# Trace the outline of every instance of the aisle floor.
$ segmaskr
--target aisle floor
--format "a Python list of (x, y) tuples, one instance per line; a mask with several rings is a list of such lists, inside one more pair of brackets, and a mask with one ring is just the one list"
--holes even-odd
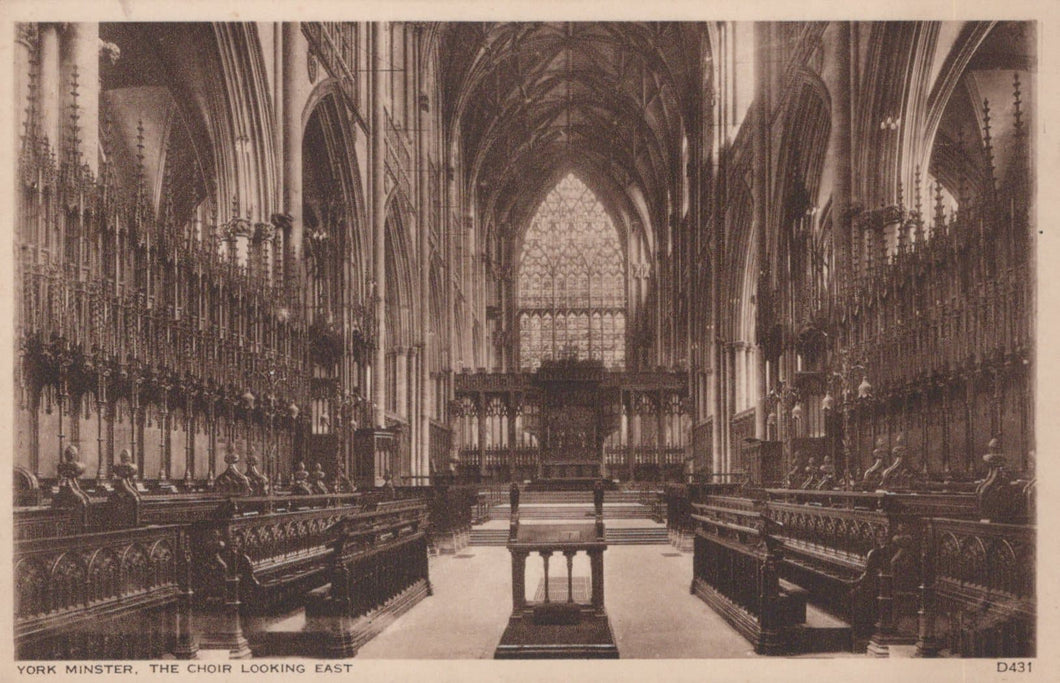
[[(689, 590), (692, 556), (667, 546), (648, 546), (612, 546), (605, 553), (605, 601), (621, 658), (677, 658), (748, 657), (755, 656), (748, 642)], [(512, 610), (510, 557), (506, 548), (473, 546), (455, 555), (432, 557), (429, 569), (434, 593), (360, 649), (358, 658), (473, 659), (491, 658)], [(539, 589), (543, 575), (540, 559), (532, 556), (527, 565), (527, 591), (530, 598)], [(576, 558), (573, 575), (588, 577), (589, 569), (585, 555)], [(552, 561), (550, 577), (565, 577), (559, 584), (564, 586), (566, 570), (564, 563)]]

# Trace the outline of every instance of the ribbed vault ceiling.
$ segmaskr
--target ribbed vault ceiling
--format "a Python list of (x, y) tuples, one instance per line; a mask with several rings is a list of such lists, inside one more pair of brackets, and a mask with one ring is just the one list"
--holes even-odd
[(652, 226), (665, 222), (680, 194), (680, 177), (684, 168), (684, 141), (698, 117), (703, 81), (706, 25), (669, 23), (565, 23), (450, 24), (441, 39), (445, 121), (461, 146), (466, 186), (475, 191), (478, 216), (499, 228), (520, 229), (558, 178), (573, 170), (586, 180), (613, 212), (630, 212), (632, 192), (643, 195), (650, 215), (645, 217)]

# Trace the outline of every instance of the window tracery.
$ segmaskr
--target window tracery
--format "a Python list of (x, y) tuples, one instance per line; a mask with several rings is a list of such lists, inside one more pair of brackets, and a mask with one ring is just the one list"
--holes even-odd
[(520, 260), (517, 304), (519, 311), (520, 343), (520, 367), (525, 370), (535, 370), (543, 360), (563, 358), (600, 359), (609, 368), (624, 367), (626, 310), (625, 257), (615, 227), (595, 194), (577, 177), (571, 174), (560, 181), (542, 202), (527, 231)]

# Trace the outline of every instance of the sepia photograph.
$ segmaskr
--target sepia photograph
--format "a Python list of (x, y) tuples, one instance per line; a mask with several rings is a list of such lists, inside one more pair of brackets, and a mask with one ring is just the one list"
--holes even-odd
[(184, 19), (9, 20), (13, 69), (5, 168), (10, 175), (8, 354), (12, 488), (10, 669), (25, 680), (64, 675), (350, 674), (362, 660), (990, 660), (982, 672), (1030, 673), (1038, 655), (1037, 439), (1039, 22), (1029, 19), (541, 20), (376, 19), (351, 4), (329, 8), (347, 21), (314, 21), (291, 5), (269, 21)]

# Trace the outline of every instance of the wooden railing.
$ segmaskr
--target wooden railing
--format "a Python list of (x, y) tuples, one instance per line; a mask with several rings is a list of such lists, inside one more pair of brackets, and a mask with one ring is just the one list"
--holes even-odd
[(704, 502), (691, 503), (692, 512), (690, 516), (695, 529), (692, 592), (710, 605), (752, 644), (756, 652), (763, 654), (780, 654), (788, 649), (785, 630), (794, 626), (801, 615), (788, 607), (789, 599), (781, 593), (778, 571), (780, 557), (769, 538), (767, 526), (770, 521), (762, 513), (760, 504), (748, 499), (706, 496)]
[(77, 658), (106, 659), (159, 658), (173, 649), (176, 636), (175, 608), (180, 594), (180, 568), (185, 566), (180, 527), (164, 526), (15, 542), (14, 550), (15, 614), (15, 635), (17, 655), (19, 659), (60, 659)]
[(242, 628), (242, 612), (260, 610), (296, 599), (305, 599), (306, 593), (324, 585), (333, 566), (336, 538), (383, 538), (377, 532), (411, 525), (420, 528), (426, 515), (426, 506), (418, 498), (404, 500), (383, 500), (369, 506), (345, 504), (310, 507), (262, 508), (265, 500), (250, 501), (261, 511), (236, 507), (230, 503), (216, 514), (214, 520), (193, 524), (190, 530), (192, 553), (192, 582), (198, 607), (205, 615), (203, 646), (212, 649), (226, 649), (233, 657), (248, 656), (250, 649)]

